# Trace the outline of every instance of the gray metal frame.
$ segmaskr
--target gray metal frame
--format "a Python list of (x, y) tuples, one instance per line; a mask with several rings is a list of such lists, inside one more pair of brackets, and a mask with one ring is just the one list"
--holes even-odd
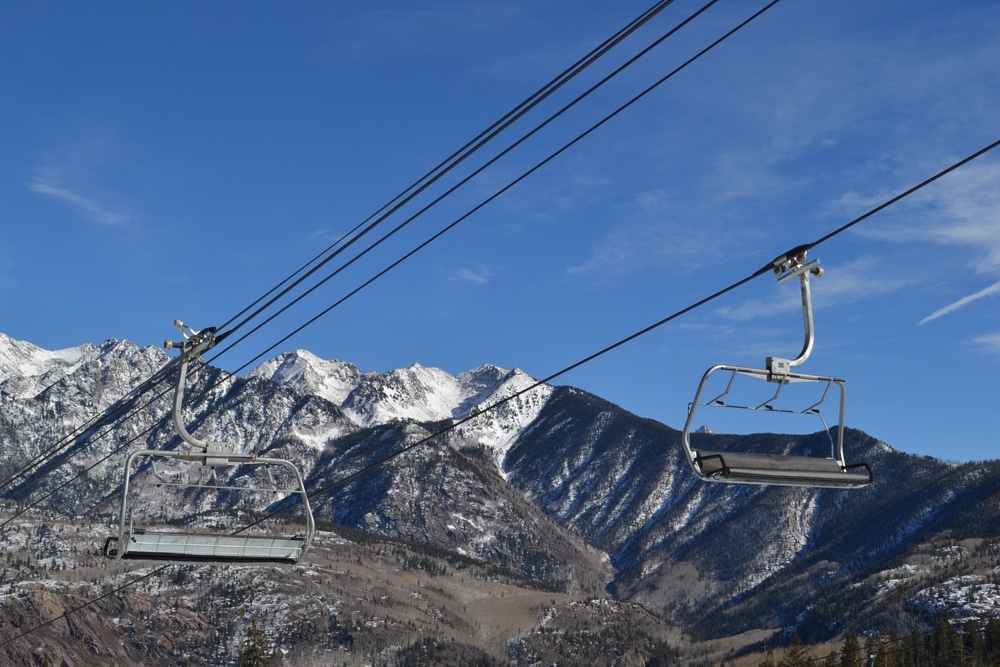
[[(846, 390), (843, 379), (799, 373), (790, 370), (808, 360), (814, 345), (814, 330), (809, 275), (822, 276), (817, 260), (806, 263), (805, 252), (775, 260), (774, 269), (780, 283), (797, 276), (800, 281), (805, 337), (801, 353), (794, 359), (767, 357), (765, 369), (723, 365), (712, 366), (703, 376), (690, 406), (681, 439), (687, 458), (696, 476), (705, 481), (736, 483), (835, 488), (856, 488), (870, 484), (874, 478), (868, 463), (847, 464), (844, 457), (843, 442)], [(831, 450), (829, 457), (799, 456), (774, 454), (720, 451), (696, 448), (692, 444), (691, 430), (698, 406), (711, 406), (770, 412), (817, 415), (830, 437)], [(738, 376), (746, 376), (777, 384), (775, 392), (768, 400), (756, 405), (730, 405), (725, 400)], [(820, 400), (801, 410), (782, 409), (774, 406), (783, 387), (792, 382), (822, 383), (826, 385)], [(839, 418), (835, 441), (819, 408), (835, 385), (839, 391)], [(725, 391), (710, 400), (702, 401), (702, 395), (709, 377), (718, 372), (731, 373)]]
[[(306, 518), (305, 532), (291, 536), (224, 534), (199, 533), (188, 531), (154, 531), (138, 529), (133, 526), (128, 504), (130, 481), (135, 460), (140, 457), (155, 457), (210, 465), (205, 462), (219, 454), (154, 450), (143, 450), (130, 455), (126, 461), (118, 534), (113, 551), (107, 546), (108, 555), (119, 559), (176, 560), (188, 561), (296, 563), (306, 555), (315, 533), (315, 525), (303, 479), (297, 467), (288, 460), (233, 453), (225, 455), (229, 465), (281, 466), (290, 471), (296, 483), (293, 488), (251, 489), (246, 491), (269, 490), (279, 493), (299, 494)], [(187, 485), (193, 488), (217, 488), (205, 485)], [(221, 487), (235, 491), (245, 490), (238, 487)]]
[[(182, 417), (183, 396), (189, 361), (214, 345), (214, 328), (195, 332), (179, 321), (174, 321), (182, 335), (182, 342), (166, 341), (165, 348), (181, 348), (180, 365), (172, 412), (173, 423), (179, 435), (192, 449), (187, 451), (145, 450), (131, 454), (126, 461), (118, 533), (117, 537), (109, 537), (105, 544), (105, 555), (118, 559), (137, 559), (210, 562), (275, 563), (297, 563), (306, 555), (315, 534), (315, 522), (301, 473), (292, 462), (284, 459), (260, 457), (252, 454), (233, 452), (223, 443), (197, 439), (188, 431)], [(263, 466), (275, 488), (269, 466), (280, 466), (290, 471), (295, 484), (293, 488), (244, 489), (248, 491), (272, 491), (277, 493), (298, 494), (306, 517), (305, 533), (290, 536), (260, 535), (241, 535), (242, 529), (225, 535), (186, 531), (149, 531), (134, 528), (128, 507), (129, 486), (134, 461), (141, 456), (152, 459), (154, 474), (162, 483), (168, 483), (154, 467), (157, 458), (196, 463), (212, 468), (239, 465)], [(177, 484), (194, 488), (221, 488), (239, 492), (242, 488), (199, 484)]]

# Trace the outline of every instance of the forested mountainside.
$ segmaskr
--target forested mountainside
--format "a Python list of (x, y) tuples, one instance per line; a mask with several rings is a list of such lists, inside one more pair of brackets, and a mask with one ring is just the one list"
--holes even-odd
[[(419, 366), (382, 374), (361, 372), (348, 363), (321, 360), (303, 351), (280, 355), (239, 379), (207, 366), (193, 379), (185, 414), (191, 430), (249, 451), (292, 460), (304, 473), (323, 540), (344, 540), (366, 566), (373, 555), (402, 548), (409, 570), (448, 577), (448, 600), (480, 598), (472, 579), (550, 594), (549, 599), (531, 604), (518, 631), (491, 626), (489, 642), (464, 625), (457, 644), (499, 661), (519, 661), (569, 607), (598, 598), (630, 619), (616, 641), (647, 656), (665, 653), (671, 624), (704, 642), (734, 636), (822, 641), (850, 632), (908, 633), (933, 627), (941, 619), (987, 621), (1000, 610), (1000, 466), (996, 461), (957, 465), (905, 454), (853, 428), (844, 434), (850, 458), (869, 462), (877, 475), (872, 487), (849, 491), (708, 484), (695, 479), (683, 458), (678, 432), (574, 388), (538, 386), (525, 374), (487, 366), (455, 376)], [(169, 360), (161, 351), (116, 340), (52, 353), (0, 335), (0, 464), (7, 563), (2, 594), (23, 616), (5, 620), (1, 637), (123, 586), (130, 570), (99, 557), (100, 545), (116, 528), (126, 454), (145, 448), (177, 448), (180, 442), (166, 418), (172, 396), (170, 372), (138, 399), (128, 390), (158, 373)], [(170, 565), (167, 584), (180, 608), (191, 611), (193, 627), (205, 621), (203, 591), (230, 579), (289, 581), (289, 595), (302, 596), (307, 579), (333, 599), (331, 582), (345, 576), (342, 564), (323, 571), (318, 550), (309, 565), (249, 574), (253, 568)], [(242, 597), (215, 652), (231, 656), (250, 617), (296, 638), (282, 645), (292, 654), (332, 630), (319, 628), (298, 635), (276, 597)], [(179, 522), (244, 516), (246, 509), (202, 490), (163, 503), (161, 508)], [(137, 644), (154, 640), (134, 615), (130, 587), (86, 608), (133, 625)], [(826, 435), (757, 437), (742, 444), (800, 454), (824, 451)], [(365, 649), (398, 656), (428, 631), (368, 637)], [(76, 622), (67, 619), (69, 639), (47, 625), (47, 636), (69, 651)], [(389, 559), (370, 574), (373, 588), (397, 566)], [(457, 623), (436, 619), (434, 642)], [(206, 633), (199, 631), (199, 645), (188, 653), (205, 658)], [(335, 649), (350, 660), (364, 652), (340, 645)], [(87, 420), (107, 410), (110, 417), (99, 424)], [(304, 616), (331, 616), (312, 607)], [(514, 395), (498, 409), (485, 408)], [(580, 633), (599, 632), (599, 623)]]

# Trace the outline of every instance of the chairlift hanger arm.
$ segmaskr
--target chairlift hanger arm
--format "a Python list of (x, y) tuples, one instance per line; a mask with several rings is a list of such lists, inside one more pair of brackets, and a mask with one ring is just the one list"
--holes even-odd
[[(179, 320), (175, 320), (174, 324), (181, 332), (181, 341), (177, 342), (168, 339), (163, 343), (166, 350), (177, 348), (181, 350), (179, 370), (172, 412), (172, 418), (176, 431), (185, 442), (196, 449), (206, 452), (224, 452), (227, 448), (225, 443), (214, 442), (198, 439), (189, 432), (182, 418), (183, 397), (186, 386), (189, 360), (199, 358), (202, 353), (215, 345), (215, 326), (197, 332)], [(213, 462), (206, 458), (205, 465), (225, 465), (224, 460), (218, 459)]]
[(800, 247), (776, 259), (772, 264), (772, 270), (781, 284), (795, 277), (799, 277), (801, 299), (803, 310), (804, 336), (803, 348), (795, 359), (788, 359), (777, 357), (768, 357), (766, 363), (768, 370), (772, 375), (771, 381), (780, 381), (791, 369), (804, 363), (812, 353), (815, 337), (813, 311), (811, 299), (810, 276), (821, 277), (824, 273), (817, 260), (806, 261), (807, 248)]

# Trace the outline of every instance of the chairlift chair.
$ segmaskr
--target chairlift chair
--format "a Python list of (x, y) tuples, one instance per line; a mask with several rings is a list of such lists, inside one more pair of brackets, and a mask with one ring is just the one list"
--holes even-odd
[[(126, 461), (118, 534), (107, 538), (104, 548), (105, 555), (120, 560), (147, 560), (201, 562), (295, 564), (306, 555), (316, 531), (303, 479), (297, 467), (287, 460), (231, 451), (225, 443), (201, 440), (190, 434), (182, 420), (182, 405), (189, 361), (215, 344), (215, 328), (195, 332), (176, 320), (182, 335), (182, 342), (165, 341), (166, 349), (181, 348), (179, 371), (172, 413), (173, 423), (182, 440), (191, 447), (187, 450), (143, 450), (131, 454)], [(221, 491), (240, 491), (235, 487), (221, 484), (216, 479), (215, 471), (237, 465), (257, 466), (265, 472), (270, 485), (261, 490), (286, 498), (298, 495), (305, 518), (303, 529), (291, 535), (245, 529), (224, 533), (185, 530), (176, 532), (135, 526), (133, 522), (134, 503), (129, 507), (130, 482), (135, 461), (149, 460), (156, 487), (175, 486), (194, 489), (215, 489)], [(183, 467), (199, 465), (202, 471), (209, 469), (209, 479), (195, 482), (169, 478), (157, 467), (161, 461), (172, 461)], [(272, 470), (286, 470), (290, 484), (282, 485), (275, 482)]]
[[(696, 476), (705, 481), (754, 484), (767, 484), (806, 487), (855, 488), (869, 485), (873, 480), (873, 474), (868, 463), (846, 464), (843, 445), (846, 393), (844, 380), (832, 377), (804, 374), (791, 370), (803, 363), (811, 354), (814, 343), (814, 330), (809, 279), (811, 275), (818, 277), (823, 274), (817, 260), (806, 263), (806, 251), (800, 251), (774, 260), (774, 271), (780, 283), (798, 276), (800, 283), (805, 332), (805, 341), (799, 356), (794, 359), (767, 357), (765, 369), (723, 365), (712, 366), (703, 376), (693, 400), (689, 405), (682, 440), (687, 458)], [(692, 444), (692, 427), (699, 407), (732, 408), (776, 414), (780, 413), (814, 415), (820, 419), (830, 440), (830, 456), (806, 456), (696, 448)], [(731, 403), (729, 398), (737, 379), (744, 377), (774, 383), (776, 387), (773, 395), (762, 402), (747, 404)], [(802, 407), (782, 407), (778, 400), (784, 387), (792, 383), (816, 383), (821, 390), (819, 400)], [(820, 409), (834, 387), (839, 395), (839, 421), (834, 437)], [(722, 392), (709, 399), (702, 398), (710, 377), (720, 375), (726, 386)]]

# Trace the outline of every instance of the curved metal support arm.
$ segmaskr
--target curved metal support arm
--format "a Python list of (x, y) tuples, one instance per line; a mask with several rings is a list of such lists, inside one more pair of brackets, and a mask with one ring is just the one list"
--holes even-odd
[[(163, 344), (166, 349), (179, 348), (181, 352), (178, 379), (176, 387), (172, 413), (172, 418), (176, 431), (185, 442), (194, 448), (207, 452), (224, 454), (227, 447), (226, 443), (213, 442), (196, 438), (187, 429), (182, 417), (183, 397), (186, 384), (188, 365), (191, 359), (200, 357), (201, 353), (215, 345), (215, 327), (196, 332), (183, 324), (180, 320), (176, 320), (175, 325), (181, 330), (182, 340), (178, 342), (168, 340)], [(206, 459), (205, 465), (225, 465), (225, 462)]]
[(787, 359), (776, 357), (768, 357), (766, 361), (767, 370), (772, 374), (771, 381), (778, 381), (794, 367), (801, 365), (807, 360), (813, 350), (815, 337), (812, 305), (811, 301), (810, 274), (819, 277), (823, 275), (823, 270), (817, 260), (806, 263), (806, 250), (790, 256), (784, 256), (776, 260), (773, 265), (773, 271), (778, 277), (779, 284), (798, 276), (800, 283), (801, 298), (803, 309), (804, 335), (804, 341), (802, 349), (797, 357), (793, 359)]

